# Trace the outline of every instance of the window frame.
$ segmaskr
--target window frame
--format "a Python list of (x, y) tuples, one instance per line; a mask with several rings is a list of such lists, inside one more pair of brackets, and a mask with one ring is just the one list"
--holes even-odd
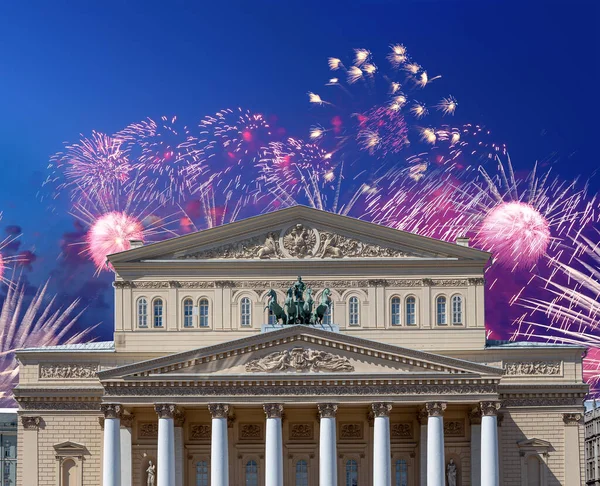
[[(252, 318), (252, 305), (253, 303), (251, 298), (247, 296), (243, 296), (240, 300), (240, 309), (239, 313), (240, 319), (240, 328), (248, 329), (253, 327)], [(247, 312), (245, 312), (245, 308), (247, 302)], [(245, 324), (246, 319), (245, 318), (247, 315), (247, 324)]]
[[(405, 325), (408, 327), (417, 327), (418, 325), (417, 317), (418, 301), (417, 297), (413, 295), (409, 295), (405, 297), (404, 306), (404, 311)], [(411, 323), (409, 319), (409, 313), (408, 309), (409, 304), (413, 305), (413, 313), (412, 311), (413, 322)]]
[[(390, 325), (395, 327), (402, 326), (402, 300), (400, 296), (394, 295), (390, 300)], [(397, 318), (397, 322), (395, 322), (395, 318)]]
[[(344, 482), (345, 486), (358, 486), (360, 479), (360, 470), (359, 465), (360, 467), (359, 461), (355, 458), (348, 458), (344, 460)], [(356, 473), (356, 484), (349, 483), (349, 473)], [(355, 471), (349, 471), (348, 467), (351, 462), (355, 467)]]
[[(207, 460), (203, 458), (199, 458), (193, 462), (194, 475), (195, 475), (194, 482), (194, 486), (210, 486), (210, 465)], [(200, 467), (206, 467), (206, 478), (200, 478), (200, 480), (206, 479), (206, 483), (203, 485), (201, 484), (199, 485), (199, 479), (198, 475), (204, 473), (197, 470), (201, 462), (205, 465)]]
[[(210, 313), (211, 303), (208, 297), (203, 296), (198, 299), (198, 327), (201, 329), (207, 329), (211, 327), (210, 318), (211, 318)], [(203, 315), (203, 307), (207, 308), (206, 309), (206, 315)], [(205, 319), (206, 324), (203, 326), (203, 320)]]
[[(393, 477), (392, 482), (393, 486), (403, 486), (402, 481), (402, 476), (398, 477), (398, 474), (402, 474), (402, 472), (405, 472), (405, 480), (404, 484), (407, 486), (410, 484), (410, 479), (409, 462), (406, 458), (402, 457), (398, 457), (393, 459), (393, 469), (392, 473)], [(405, 470), (403, 471), (399, 471), (398, 466), (403, 462)]]
[[(450, 305), (451, 325), (456, 326), (464, 326), (465, 322), (465, 304), (465, 300), (462, 294), (457, 293), (452, 295), (450, 301)], [(460, 315), (460, 320), (455, 322), (455, 299), (457, 299), (459, 303), (460, 307), (459, 313)]]
[[(435, 299), (435, 323), (436, 327), (448, 327), (448, 300), (445, 294), (438, 294)], [(443, 312), (440, 312), (440, 302), (443, 298), (443, 306), (444, 304)]]
[[(148, 319), (149, 315), (148, 310), (148, 300), (145, 296), (141, 296), (136, 299), (136, 329), (148, 329)], [(145, 312), (144, 317), (145, 321), (145, 325), (143, 326), (140, 325), (140, 319), (141, 315), (140, 310), (140, 306), (142, 299), (144, 302)]]
[[(360, 299), (357, 295), (353, 295), (348, 298), (348, 327), (361, 327), (360, 318), (361, 307), (360, 304)], [(357, 322), (353, 323), (353, 316), (356, 316), (356, 321)], [(353, 311), (353, 306), (355, 308)]]
[(248, 485), (248, 473), (254, 474), (254, 472), (247, 470), (251, 462), (256, 468), (255, 475), (256, 473), (256, 481), (254, 484), (257, 486), (259, 486), (260, 482), (260, 477), (259, 462), (256, 460), (251, 458), (245, 462), (243, 466), (244, 470), (243, 477), (243, 482), (244, 486), (255, 486), (252, 484)]
[[(165, 300), (161, 297), (155, 297), (152, 301), (152, 319), (153, 329), (165, 329)], [(157, 315), (156, 310), (157, 302), (160, 301), (160, 315)], [(159, 326), (156, 325), (157, 317), (160, 317), (160, 321), (161, 325)]]
[[(194, 300), (190, 297), (185, 297), (182, 302), (183, 329), (194, 329)], [(188, 303), (191, 307), (189, 315), (187, 312), (186, 307), (188, 307)], [(186, 321), (189, 317), (189, 324), (191, 325), (186, 325)]]
[[(310, 477), (309, 462), (303, 458), (299, 458), (294, 465), (294, 486), (308, 486), (310, 482)], [(298, 471), (298, 467), (302, 462), (305, 468), (305, 471)], [(298, 478), (298, 474), (305, 474), (304, 478)], [(299, 479), (303, 482), (299, 483)]]

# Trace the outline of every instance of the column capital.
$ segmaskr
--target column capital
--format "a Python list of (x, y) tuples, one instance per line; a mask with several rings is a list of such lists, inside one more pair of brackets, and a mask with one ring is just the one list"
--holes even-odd
[(373, 411), (374, 417), (388, 417), (392, 409), (392, 404), (387, 402), (376, 402), (371, 405), (372, 411)]
[(159, 419), (173, 419), (177, 411), (177, 408), (175, 404), (170, 404), (167, 403), (163, 404), (155, 404), (155, 410), (158, 415)]
[(220, 403), (208, 404), (208, 409), (213, 419), (228, 418), (229, 410), (229, 405)]
[(22, 425), (25, 430), (38, 430), (42, 420), (42, 416), (21, 416), (21, 421)]
[(469, 415), (470, 424), (473, 425), (479, 425), (481, 424), (482, 412), (480, 407), (479, 406), (475, 406), (470, 410)]
[(428, 415), (428, 417), (432, 417), (443, 416), (445, 410), (447, 406), (448, 405), (444, 402), (427, 402), (425, 406), (426, 406), (426, 410)]
[(183, 410), (178, 408), (175, 412), (174, 417), (174, 426), (177, 427), (183, 427), (183, 426), (185, 422), (185, 414)]
[(480, 403), (480, 407), (482, 416), (496, 416), (501, 406), (501, 402), (497, 401), (485, 401)]
[(428, 413), (426, 407), (423, 407), (418, 410), (417, 414), (417, 418), (421, 426), (422, 425), (427, 425), (428, 415)]
[(121, 415), (121, 428), (131, 428), (133, 424), (134, 416), (135, 415), (128, 413), (126, 413)]
[(576, 426), (581, 424), (582, 422), (583, 414), (581, 413), (563, 413), (563, 422), (564, 422), (566, 426)]
[(277, 403), (269, 403), (263, 405), (263, 409), (265, 413), (267, 418), (282, 418), (283, 410), (283, 404)]
[(104, 415), (104, 419), (120, 419), (122, 415), (123, 410), (120, 404), (113, 404), (105, 403), (101, 405), (101, 411)]
[(319, 416), (321, 418), (335, 418), (338, 409), (338, 405), (333, 403), (320, 403), (317, 404)]

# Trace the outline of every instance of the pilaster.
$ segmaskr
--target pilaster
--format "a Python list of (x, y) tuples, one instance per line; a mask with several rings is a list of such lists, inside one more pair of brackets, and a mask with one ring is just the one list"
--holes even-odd
[(38, 445), (38, 431), (43, 421), (41, 416), (21, 416), (21, 425), (23, 429), (23, 445), (22, 449), (25, 456), (18, 459), (28, 466), (21, 468), (22, 474), (22, 480), (21, 484), (31, 486), (38, 486), (39, 482), (38, 473), (39, 456)]

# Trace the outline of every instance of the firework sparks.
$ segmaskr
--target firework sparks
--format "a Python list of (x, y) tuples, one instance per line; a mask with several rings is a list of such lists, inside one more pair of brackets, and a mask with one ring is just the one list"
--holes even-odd
[(309, 100), (309, 102), (318, 105), (330, 104), (322, 99), (318, 94), (312, 92), (308, 92)]
[(396, 69), (402, 66), (407, 60), (407, 50), (403, 45), (399, 44), (391, 45), (391, 51), (393, 51), (388, 54), (387, 58), (392, 66)]
[(24, 284), (18, 281), (7, 287), (7, 293), (0, 310), (0, 406), (15, 405), (11, 395), (12, 390), (17, 383), (18, 373), (18, 364), (15, 358), (15, 351), (22, 348), (77, 343), (90, 336), (95, 327), (74, 334), (74, 327), (82, 312), (77, 312), (78, 300), (63, 308), (56, 306), (56, 297), (47, 298), (48, 283), (38, 290), (31, 301), (27, 302)]
[(360, 68), (356, 66), (352, 66), (347, 72), (347, 76), (348, 82), (349, 84), (353, 84), (363, 77), (363, 72)]
[(354, 62), (355, 66), (361, 66), (366, 63), (369, 59), (371, 55), (370, 51), (366, 49), (355, 49), (354, 52), (355, 53), (355, 57)]
[(451, 95), (450, 97), (444, 98), (440, 101), (436, 107), (439, 110), (445, 115), (452, 115), (454, 114), (458, 104), (456, 100)]
[(428, 114), (428, 110), (426, 106), (426, 105), (423, 104), (418, 102), (415, 102), (411, 108), (410, 111), (417, 119), (421, 119), (422, 118)]
[(337, 70), (341, 68), (339, 67), (343, 67), (343, 65), (340, 59), (332, 57), (328, 58), (328, 65), (331, 71), (332, 70)]

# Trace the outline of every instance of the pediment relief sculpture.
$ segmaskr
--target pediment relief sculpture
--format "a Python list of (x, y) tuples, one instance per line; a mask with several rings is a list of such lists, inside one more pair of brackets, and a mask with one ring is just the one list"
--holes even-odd
[(309, 348), (296, 347), (286, 350), (273, 352), (265, 356), (251, 361), (246, 364), (246, 371), (251, 372), (287, 372), (291, 371), (300, 372), (347, 372), (354, 371), (354, 367), (346, 357), (334, 355), (334, 354)]
[(404, 251), (362, 241), (335, 233), (320, 230), (298, 222), (287, 229), (274, 231), (223, 245), (178, 256), (179, 259), (271, 259), (294, 258), (304, 259), (349, 258), (394, 258), (415, 256)]

